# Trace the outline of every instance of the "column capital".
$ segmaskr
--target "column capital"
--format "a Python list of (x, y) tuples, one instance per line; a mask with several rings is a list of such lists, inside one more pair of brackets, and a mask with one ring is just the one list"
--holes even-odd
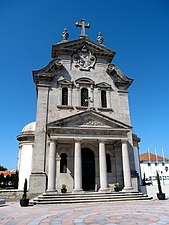
[(128, 144), (128, 140), (123, 139), (121, 140), (122, 144)]
[(98, 139), (99, 143), (105, 143), (107, 140), (108, 139)]
[(57, 148), (57, 140), (53, 139), (50, 139), (49, 144), (49, 145), (54, 144)]
[(59, 140), (57, 138), (51, 137), (49, 138), (49, 142), (57, 142)]
[(80, 142), (84, 139), (80, 138), (75, 138), (74, 141), (76, 142)]

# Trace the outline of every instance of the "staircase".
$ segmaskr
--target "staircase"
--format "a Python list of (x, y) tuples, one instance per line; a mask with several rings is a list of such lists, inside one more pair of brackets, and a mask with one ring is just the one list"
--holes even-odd
[(30, 202), (33, 204), (62, 204), (81, 203), (94, 203), (105, 202), (122, 201), (141, 200), (148, 200), (153, 199), (142, 193), (138, 192), (111, 192), (107, 193), (93, 192), (86, 192), (83, 194), (76, 194), (72, 193), (60, 194), (53, 194), (45, 193), (35, 198)]

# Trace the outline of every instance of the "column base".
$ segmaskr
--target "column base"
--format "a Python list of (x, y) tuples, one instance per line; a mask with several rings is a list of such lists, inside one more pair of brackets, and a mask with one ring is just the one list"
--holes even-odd
[(58, 191), (57, 190), (53, 191), (49, 191), (47, 189), (45, 193), (42, 194), (45, 195), (57, 195), (58, 193)]
[(42, 193), (46, 191), (46, 184), (47, 180), (46, 182), (47, 178), (46, 180), (46, 174), (42, 172), (43, 173), (32, 173), (30, 176), (29, 191), (29, 193)]
[(73, 189), (73, 193), (78, 193), (83, 194), (84, 192), (84, 190), (82, 189)]
[(51, 190), (46, 190), (46, 192), (44, 193), (51, 194), (57, 194), (59, 192), (55, 189)]
[(133, 192), (133, 190), (134, 192), (133, 187), (124, 187), (122, 190), (122, 192)]
[(111, 192), (109, 188), (101, 188), (97, 191), (100, 192), (104, 193)]

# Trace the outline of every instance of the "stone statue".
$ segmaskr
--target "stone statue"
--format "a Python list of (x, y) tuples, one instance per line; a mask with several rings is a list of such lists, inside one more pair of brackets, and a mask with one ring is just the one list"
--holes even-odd
[(62, 34), (63, 40), (63, 41), (67, 41), (67, 40), (69, 36), (69, 35), (66, 28), (64, 28), (64, 30)]
[(97, 38), (98, 44), (102, 44), (104, 39), (103, 38), (102, 33), (100, 31)]

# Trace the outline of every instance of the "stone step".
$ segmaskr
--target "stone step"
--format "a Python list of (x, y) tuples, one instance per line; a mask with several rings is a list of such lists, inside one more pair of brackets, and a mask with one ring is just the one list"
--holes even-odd
[(6, 203), (5, 199), (0, 199), (0, 206), (6, 205), (4, 204)]
[(31, 201), (31, 203), (36, 204), (59, 204), (78, 203), (82, 203), (101, 202), (106, 202), (119, 201), (138, 200), (147, 200), (152, 199), (147, 196), (147, 195), (137, 192), (133, 193), (131, 192), (129, 193), (120, 192), (116, 193), (108, 193), (104, 194), (100, 193), (94, 194), (70, 194), (57, 194), (53, 195), (47, 194), (46, 193), (35, 198)]
[(121, 191), (117, 192), (104, 192), (106, 193), (102, 192), (92, 192), (76, 193), (63, 193), (65, 194), (58, 193), (54, 194), (50, 192), (44, 193), (40, 196), (50, 196), (54, 197), (53, 196), (61, 197), (65, 196), (63, 197), (74, 197), (79, 196), (77, 197), (81, 196), (80, 197), (90, 196), (88, 197), (93, 196), (106, 196), (110, 195), (108, 196), (123, 195), (134, 195), (132, 194), (138, 195), (142, 195), (142, 193), (140, 192), (126, 192)]

